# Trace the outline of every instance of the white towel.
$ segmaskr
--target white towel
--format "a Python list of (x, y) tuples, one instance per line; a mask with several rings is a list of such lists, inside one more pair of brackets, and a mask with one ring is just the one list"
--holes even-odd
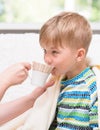
[(48, 129), (50, 125), (53, 120), (55, 113), (57, 100), (59, 93), (60, 87), (58, 82), (57, 84), (56, 84), (52, 87), (47, 90), (46, 93), (39, 98), (38, 99), (34, 106), (32, 111), (29, 117), (25, 122), (24, 125), (17, 129), (18, 130), (42, 130), (40, 129), (44, 130), (48, 130)]
[(48, 129), (50, 125), (53, 120), (55, 113), (57, 100), (59, 93), (60, 88), (59, 83), (58, 81), (53, 87), (48, 88), (46, 92), (41, 96), (38, 98), (34, 105), (32, 109), (18, 117), (13, 120), (12, 120), (0, 127), (0, 130), (42, 130), (40, 129), (44, 130), (48, 130)]

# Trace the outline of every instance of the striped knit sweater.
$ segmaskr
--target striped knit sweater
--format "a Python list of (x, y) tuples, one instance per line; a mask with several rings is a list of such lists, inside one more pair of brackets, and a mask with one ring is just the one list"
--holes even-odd
[(97, 114), (98, 112), (98, 108), (97, 101), (98, 103), (97, 95), (96, 78), (92, 70), (88, 67), (80, 73), (80, 74), (73, 78), (69, 80), (63, 80), (61, 81), (61, 85), (62, 85), (60, 94), (58, 99), (56, 115), (54, 120), (52, 124), (51, 125), (49, 130), (91, 130), (98, 127), (98, 118)]

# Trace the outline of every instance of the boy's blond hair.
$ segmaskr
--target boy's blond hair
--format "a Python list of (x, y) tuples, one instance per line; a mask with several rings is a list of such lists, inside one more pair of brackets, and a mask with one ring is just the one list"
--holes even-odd
[(62, 45), (70, 46), (72, 48), (81, 48), (81, 47), (85, 49), (86, 49), (87, 52), (92, 36), (92, 31), (90, 26), (87, 20), (82, 16), (77, 13), (71, 12), (63, 12), (53, 17), (46, 22), (42, 27), (40, 31), (40, 44), (43, 46), (50, 46), (52, 45), (57, 47), (58, 46), (64, 46)]

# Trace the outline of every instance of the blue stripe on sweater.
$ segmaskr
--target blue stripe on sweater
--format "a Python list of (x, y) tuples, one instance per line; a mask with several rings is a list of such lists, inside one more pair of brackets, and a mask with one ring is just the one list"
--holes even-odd
[(73, 120), (73, 118), (79, 121), (85, 122), (89, 121), (89, 117), (84, 118), (86, 117), (74, 116), (69, 116), (71, 115), (67, 116), (63, 115), (59, 114), (58, 113), (57, 118), (63, 119), (67, 118), (65, 119), (70, 118), (72, 118)]

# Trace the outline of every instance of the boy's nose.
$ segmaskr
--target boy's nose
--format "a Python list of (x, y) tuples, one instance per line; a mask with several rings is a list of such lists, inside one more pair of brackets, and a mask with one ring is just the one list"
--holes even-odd
[(48, 65), (52, 65), (52, 59), (49, 57), (45, 57), (44, 61), (45, 59), (45, 61)]

